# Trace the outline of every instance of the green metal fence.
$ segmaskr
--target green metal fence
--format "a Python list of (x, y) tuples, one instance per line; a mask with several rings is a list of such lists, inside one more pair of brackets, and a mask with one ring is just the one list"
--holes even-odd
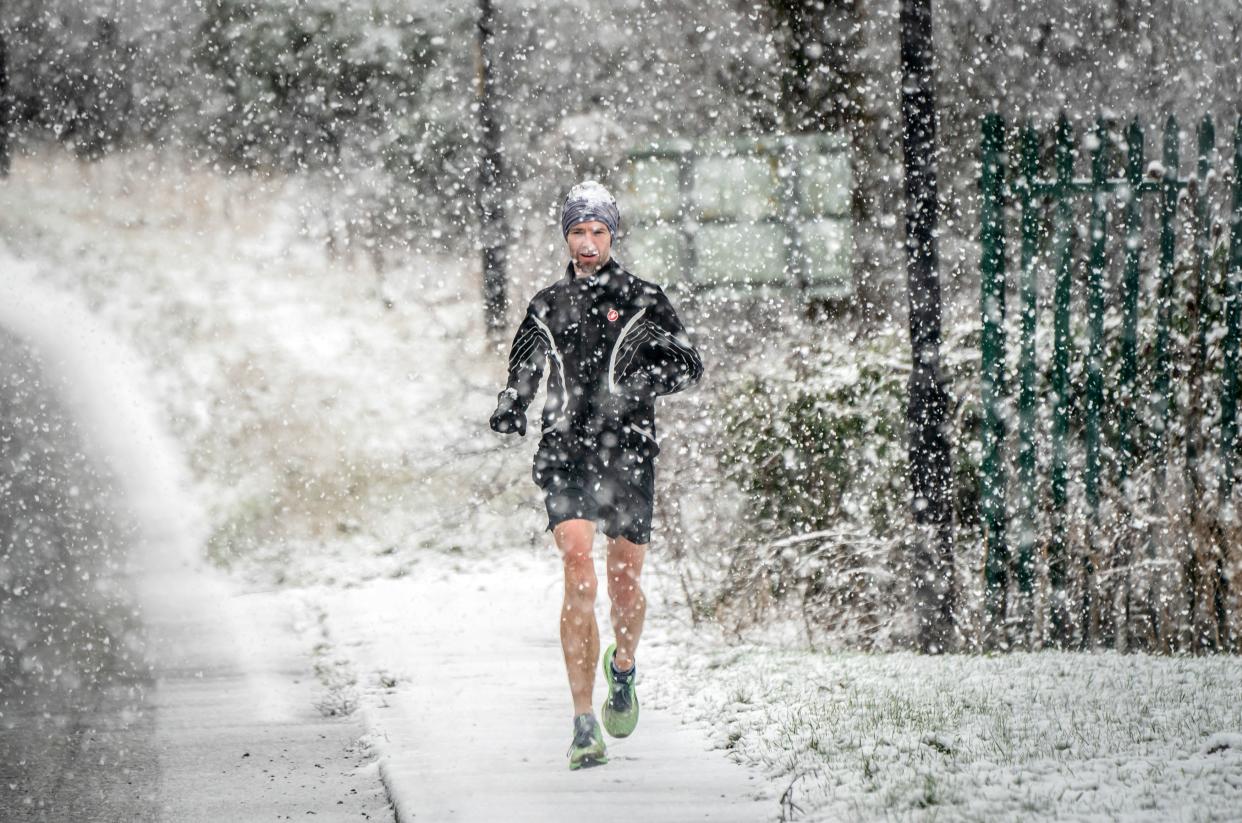
[[(1218, 465), (1211, 492), (1220, 516), (1227, 518), (1236, 476), (1239, 342), (1242, 332), (1242, 117), (1238, 120), (1234, 138), (1230, 197), (1228, 253), (1214, 255), (1212, 195), (1219, 188), (1213, 121), (1207, 116), (1199, 123), (1195, 174), (1183, 177), (1179, 168), (1179, 127), (1172, 116), (1164, 123), (1161, 161), (1148, 162), (1143, 129), (1137, 119), (1121, 130), (1104, 119), (1080, 137), (1062, 115), (1048, 139), (1028, 123), (1012, 130), (994, 113), (982, 123), (981, 219), (981, 446), (979, 502), (985, 545), (986, 618), (993, 627), (1029, 620), (1038, 579), (1047, 579), (1047, 635), (1055, 641), (1098, 636), (1100, 588), (1087, 583), (1071, 594), (1068, 581), (1125, 577), (1135, 542), (1098, 530), (1102, 493), (1123, 501), (1139, 461), (1161, 468), (1169, 464), (1171, 414), (1183, 415), (1184, 466)], [(1016, 211), (1021, 238), (1015, 283), (1007, 283), (1007, 221)], [(1158, 222), (1158, 255), (1154, 262), (1145, 257), (1144, 197)], [(1085, 503), (1086, 523), (1070, 540), (1067, 511), (1072, 491)], [(1038, 347), (1040, 321), (1051, 312), (1051, 349)], [(1174, 332), (1187, 338), (1188, 362), (1175, 364)], [(1006, 322), (1006, 295), (1016, 290), (1018, 322)], [(1216, 373), (1208, 373), (1208, 346), (1219, 346)], [(1074, 175), (1081, 154), (1089, 155), (1089, 177)], [(1017, 331), (1016, 355), (1007, 353), (1007, 335)], [(1007, 463), (1011, 450), (1017, 453), (1012, 486)], [(1207, 405), (1218, 410), (1210, 420), (1198, 418)], [(1179, 234), (1193, 239), (1179, 254)], [(1086, 256), (1081, 260), (1076, 246), (1085, 240)], [(1108, 254), (1120, 244), (1124, 254)]]

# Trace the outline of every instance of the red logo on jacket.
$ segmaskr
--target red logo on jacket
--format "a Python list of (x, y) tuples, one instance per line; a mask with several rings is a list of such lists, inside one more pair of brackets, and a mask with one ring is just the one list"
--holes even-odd
[(614, 308), (609, 310), (607, 314), (607, 318), (610, 322), (614, 322), (618, 319), (619, 315), (618, 311)]

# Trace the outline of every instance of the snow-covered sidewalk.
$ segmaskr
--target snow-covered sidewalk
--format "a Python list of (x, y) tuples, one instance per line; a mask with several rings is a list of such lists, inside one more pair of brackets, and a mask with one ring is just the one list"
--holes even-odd
[[(573, 773), (566, 768), (572, 711), (557, 630), (560, 605), (559, 564), (551, 554), (537, 557), (512, 551), (490, 560), (429, 555), (406, 578), (372, 580), (356, 587), (317, 589), (306, 596), (332, 655), (353, 668), (360, 688), (361, 709), (399, 820), (524, 821), (762, 821), (779, 817), (778, 799), (768, 784), (710, 749), (704, 728), (682, 724), (679, 711), (644, 697), (642, 682), (670, 677), (677, 662), (656, 630), (644, 640), (640, 653), (640, 727), (630, 739), (608, 740), (610, 764)], [(608, 623), (601, 604), (601, 636), (608, 637)], [(596, 682), (597, 705), (604, 691)]]

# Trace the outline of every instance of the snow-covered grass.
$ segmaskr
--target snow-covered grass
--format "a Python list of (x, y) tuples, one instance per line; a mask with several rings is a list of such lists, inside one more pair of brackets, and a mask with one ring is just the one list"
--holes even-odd
[[(504, 357), (483, 340), (478, 280), (470, 261), (416, 259), (382, 279), (364, 265), (327, 256), (317, 236), (318, 211), (293, 180), (226, 179), (182, 166), (170, 157), (139, 154), (85, 166), (57, 155), (21, 158), (0, 190), (0, 268), (17, 259), (47, 286), (77, 295), (147, 362), (160, 409), (190, 462), (211, 535), (202, 550), (255, 584), (305, 588), (308, 651), (330, 696), (321, 712), (379, 711), (384, 700), (419, 706), (420, 672), (358, 668), (350, 649), (368, 638), (341, 636), (345, 628), (367, 624), (333, 617), (335, 594), (352, 592), (355, 606), (383, 587), (396, 604), (389, 579), (418, 577), (430, 552), (451, 558), (452, 585), (423, 587), (428, 597), (450, 598), (475, 584), (488, 558), (521, 549), (555, 579), (556, 565), (529, 470), (532, 439), (499, 441), (484, 424), (502, 380)], [(1042, 653), (996, 657), (937, 657), (814, 653), (792, 642), (743, 645), (690, 623), (672, 560), (655, 548), (650, 558), (651, 646), (642, 688), (648, 704), (704, 725), (722, 752), (791, 787), (786, 812), (810, 819), (1062, 820), (1067, 819), (1242, 820), (1241, 666), (1235, 657), (1196, 659)]]
[(707, 723), (719, 748), (791, 786), (790, 797), (813, 820), (1242, 820), (1242, 706), (1237, 702), (1242, 671), (1236, 658), (1156, 658), (1139, 655), (1040, 653), (981, 656), (922, 657), (910, 654), (821, 654), (744, 644), (713, 647), (711, 654), (683, 654), (684, 681), (652, 684), (661, 700), (683, 706), (690, 716)]

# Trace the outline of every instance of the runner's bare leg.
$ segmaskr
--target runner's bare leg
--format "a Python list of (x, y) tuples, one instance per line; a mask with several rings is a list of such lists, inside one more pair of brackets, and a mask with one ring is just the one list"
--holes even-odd
[(592, 711), (592, 698), (596, 666), (599, 659), (599, 632), (594, 609), (598, 585), (592, 555), (595, 526), (593, 520), (573, 519), (556, 524), (553, 533), (556, 544), (561, 553), (564, 570), (564, 595), (560, 626), (561, 641), (574, 707), (575, 716)]
[(623, 671), (632, 667), (645, 618), (646, 600), (639, 581), (648, 544), (636, 544), (622, 537), (608, 538), (607, 557), (608, 591), (611, 603), (611, 621), (616, 638), (617, 650), (613, 661), (617, 669)]

